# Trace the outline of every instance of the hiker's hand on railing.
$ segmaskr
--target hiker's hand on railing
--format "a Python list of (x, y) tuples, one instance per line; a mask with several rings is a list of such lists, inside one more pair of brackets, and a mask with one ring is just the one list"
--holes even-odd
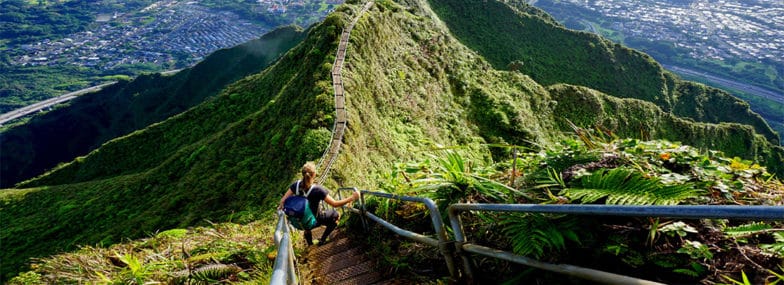
[(357, 190), (355, 190), (352, 194), (352, 201), (356, 201), (357, 200), (360, 198), (360, 192)]

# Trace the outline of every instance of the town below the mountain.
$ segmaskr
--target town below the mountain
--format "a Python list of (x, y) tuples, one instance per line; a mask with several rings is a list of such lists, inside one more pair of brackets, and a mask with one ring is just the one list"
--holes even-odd
[[(58, 39), (49, 39), (21, 45), (12, 58), (12, 64), (24, 66), (71, 64), (81, 66), (90, 66), (105, 70), (128, 64), (149, 63), (162, 66), (169, 62), (176, 62), (179, 67), (197, 62), (210, 53), (219, 49), (233, 46), (257, 38), (270, 30), (270, 25), (263, 21), (249, 19), (229, 10), (204, 6), (197, 1), (181, 1), (168, 0), (156, 2), (140, 10), (125, 13), (119, 12), (97, 15), (94, 28), (68, 35)], [(316, 20), (341, 1), (287, 0), (280, 1), (260, 0), (257, 5), (249, 7), (253, 12), (259, 14), (268, 13), (268, 17), (286, 17), (288, 12), (299, 15), (299, 19), (290, 21), (308, 23)], [(318, 9), (307, 8), (308, 5), (319, 5)]]
[(0, 1), (0, 77), (0, 114), (54, 97), (100, 84), (134, 77), (140, 74), (180, 69), (197, 63), (216, 50), (232, 47), (258, 38), (277, 27), (288, 25), (307, 27), (321, 19), (343, 1), (339, 0), (261, 0), (229, 1), (215, 0), (181, 1), (170, 0), (30, 1)]
[[(599, 1), (575, 0), (559, 1), (581, 6), (609, 18), (607, 28), (619, 32), (626, 37), (640, 37), (655, 41), (662, 41), (672, 43), (677, 47), (688, 49), (690, 56), (701, 59), (724, 60), (735, 58), (758, 60), (768, 60), (784, 65), (784, 1), (747, 1), (731, 0), (709, 1), (704, 0), (634, 1), (609, 0)], [(586, 28), (595, 30), (599, 28), (585, 21)]]

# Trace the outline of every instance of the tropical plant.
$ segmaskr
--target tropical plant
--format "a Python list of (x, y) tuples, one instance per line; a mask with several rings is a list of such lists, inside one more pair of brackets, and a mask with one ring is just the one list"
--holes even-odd
[(726, 235), (740, 242), (746, 243), (748, 238), (757, 236), (770, 234), (774, 241), (773, 243), (765, 244), (760, 244), (759, 247), (769, 253), (782, 257), (784, 257), (784, 229), (775, 228), (770, 224), (763, 222), (754, 222), (732, 227), (727, 227), (723, 230)]
[(754, 222), (750, 223), (737, 226), (729, 227), (724, 228), (724, 233), (731, 237), (737, 238), (741, 238), (750, 236), (762, 233), (772, 229), (772, 226), (763, 222)]
[(648, 205), (675, 205), (698, 196), (699, 192), (695, 190), (691, 184), (669, 185), (662, 184), (660, 178), (646, 178), (639, 172), (623, 168), (616, 168), (611, 170), (599, 170), (590, 175), (585, 176), (580, 180), (579, 187), (572, 187), (561, 190), (559, 194), (574, 200), (579, 200), (583, 203), (593, 203), (605, 198), (605, 204)]
[(243, 271), (238, 265), (218, 264), (208, 264), (189, 271), (182, 271), (177, 273), (170, 283), (177, 284), (213, 284), (230, 278)]
[(453, 150), (445, 150), (442, 157), (430, 156), (435, 163), (432, 169), (423, 169), (427, 172), (420, 178), (412, 181), (414, 190), (438, 201), (440, 205), (446, 205), (458, 202), (503, 202), (508, 200), (512, 194), (520, 194), (517, 190), (487, 178), (494, 170), (477, 167), (472, 169), (470, 163), (464, 159), (461, 154)]
[(549, 252), (558, 251), (566, 249), (568, 240), (580, 245), (580, 237), (578, 236), (580, 221), (576, 218), (572, 216), (558, 215), (554, 216), (535, 213), (516, 213), (514, 214), (504, 215), (500, 220), (501, 231), (509, 238), (514, 252), (524, 256), (528, 256), (539, 259)]
[(775, 243), (769, 244), (764, 244), (760, 245), (760, 249), (761, 248), (768, 251), (773, 253), (779, 256), (784, 256), (784, 232), (777, 232), (772, 234), (775, 240)]

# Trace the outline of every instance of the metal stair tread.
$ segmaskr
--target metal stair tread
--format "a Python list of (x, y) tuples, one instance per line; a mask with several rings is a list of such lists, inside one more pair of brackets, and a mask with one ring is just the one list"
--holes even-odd
[(320, 260), (339, 252), (345, 251), (353, 246), (348, 238), (342, 238), (342, 239), (331, 241), (327, 244), (322, 246), (310, 246), (307, 253), (307, 259), (312, 260)]
[(326, 282), (325, 284), (334, 284), (352, 277), (361, 275), (369, 272), (373, 272), (373, 268), (374, 262), (370, 260), (348, 267), (340, 270), (331, 272), (324, 275), (321, 281)]
[(370, 272), (366, 273), (342, 280), (335, 284), (342, 285), (358, 285), (373, 284), (377, 282), (382, 281), (383, 277), (382, 275), (375, 271)]
[(320, 274), (325, 274), (329, 272), (336, 271), (368, 260), (368, 257), (363, 254), (363, 249), (359, 248), (352, 248), (348, 250), (328, 257), (322, 260), (318, 260), (314, 262), (314, 265), (318, 265), (319, 269), (316, 271)]

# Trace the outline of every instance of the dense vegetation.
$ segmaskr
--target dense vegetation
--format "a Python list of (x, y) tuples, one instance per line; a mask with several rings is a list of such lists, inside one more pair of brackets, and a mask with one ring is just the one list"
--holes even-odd
[[(745, 91), (722, 86), (723, 89), (728, 91), (739, 98), (749, 103), (750, 106), (753, 111), (760, 114), (767, 121), (771, 128), (781, 136), (784, 132), (784, 104), (777, 102), (777, 101), (751, 94)], [(693, 81), (716, 85), (715, 83), (706, 82), (703, 78), (684, 77)], [(781, 143), (784, 144), (784, 139)]]
[[(87, 245), (106, 247), (129, 238), (151, 237), (159, 231), (203, 225), (204, 221), (268, 221), (282, 189), (296, 177), (295, 172), (304, 160), (317, 160), (329, 141), (334, 111), (330, 73), (341, 29), (360, 7), (350, 0), (309, 31), (306, 39), (265, 71), (244, 78), (223, 89), (219, 96), (160, 123), (108, 142), (98, 149), (40, 177), (0, 193), (0, 215), (12, 222), (0, 233), (4, 248), (0, 270), (5, 279), (27, 269), (29, 257), (41, 257)], [(635, 99), (618, 99), (589, 88), (563, 84), (545, 87), (521, 72), (500, 70), (450, 34), (457, 32), (446, 29), (459, 19), (438, 17), (424, 1), (411, 0), (395, 2), (380, 1), (354, 26), (343, 75), (350, 121), (343, 147), (326, 184), (330, 188), (343, 185), (384, 189), (385, 178), (398, 162), (423, 161), (439, 146), (464, 146), (460, 158), (466, 166), (485, 166), (510, 159), (509, 151), (490, 146), (515, 145), (532, 150), (527, 160), (531, 174), (546, 172), (552, 161), (586, 163), (594, 160), (570, 159), (574, 154), (596, 160), (604, 154), (574, 143), (557, 145), (576, 129), (566, 119), (584, 128), (599, 128), (603, 133), (654, 138), (664, 137), (708, 149), (711, 145), (753, 159), (773, 159), (782, 153), (751, 127), (738, 124), (709, 124), (680, 118), (649, 102)], [(76, 269), (79, 280), (103, 280), (100, 275), (122, 282), (157, 263), (136, 263), (117, 247), (120, 261), (134, 267), (106, 269), (106, 250), (83, 250), (101, 260), (89, 272)], [(55, 257), (21, 276), (34, 279), (65, 265), (75, 257), (66, 255)], [(435, 192), (437, 200), (452, 197), (489, 201), (482, 193), (458, 187)], [(721, 190), (721, 184), (737, 182), (711, 169), (701, 189)], [(639, 171), (657, 175), (667, 172), (654, 164), (659, 150), (652, 150), (633, 162), (650, 162)], [(161, 266), (172, 271), (187, 270), (192, 256), (204, 251), (183, 249), (185, 258)], [(251, 270), (264, 270), (266, 264), (258, 259), (258, 247), (238, 255), (252, 261)], [(567, 184), (550, 188), (573, 201), (591, 202), (578, 195), (560, 191), (587, 185)], [(752, 171), (752, 180), (771, 178), (759, 166), (737, 159)], [(637, 140), (623, 140), (617, 151), (633, 150)], [(675, 154), (668, 144), (665, 151), (676, 157), (694, 157), (698, 162), (703, 154)], [(135, 282), (166, 281), (166, 277), (134, 278)], [(675, 201), (691, 201), (691, 188)], [(514, 13), (515, 17), (540, 17), (535, 13)], [(437, 5), (442, 13), (454, 15), (453, 11)], [(494, 196), (504, 199), (516, 196), (503, 193)], [(238, 259), (215, 257), (223, 263)], [(770, 189), (755, 193), (779, 194)], [(424, 170), (439, 169), (435, 162)], [(581, 103), (590, 107), (579, 113)], [(563, 162), (556, 170), (569, 167)]]
[(227, 85), (245, 76), (259, 72), (271, 64), (280, 56), (302, 40), (306, 33), (295, 27), (284, 27), (271, 32), (260, 38), (238, 46), (216, 52), (194, 67), (183, 70), (172, 76), (162, 76), (158, 74), (142, 75), (131, 81), (123, 81), (98, 92), (81, 96), (67, 106), (36, 116), (27, 123), (9, 129), (0, 134), (0, 143), (4, 150), (0, 155), (0, 187), (11, 187), (16, 183), (37, 176), (60, 163), (68, 162), (97, 148), (108, 140), (125, 135), (182, 112), (214, 96)]
[(50, 37), (53, 35), (67, 34), (82, 30), (94, 20), (94, 15), (86, 12), (90, 10), (90, 1), (67, 1), (53, 5), (45, 5), (46, 1), (40, 1), (38, 5), (31, 5), (29, 1), (19, 0), (12, 0), (0, 2), (0, 19), (4, 23), (0, 28), (0, 39), (4, 43), (17, 44)]
[[(0, 60), (0, 97), (0, 113), (4, 113), (41, 101), (51, 98), (56, 95), (62, 95), (77, 90), (110, 82), (129, 78), (130, 75), (156, 71), (161, 68), (148, 64), (138, 64), (126, 66), (119, 69), (108, 71), (99, 71), (84, 67), (76, 66), (63, 66), (53, 67), (41, 66), (11, 67)], [(4, 124), (3, 129), (8, 126)]]
[[(738, 159), (729, 159), (714, 152), (705, 153), (690, 147), (665, 141), (612, 140), (600, 133), (576, 128), (577, 135), (538, 152), (524, 151), (514, 159), (509, 158), (490, 164), (464, 158), (465, 151), (458, 149), (431, 151), (429, 159), (401, 163), (391, 168), (380, 182), (380, 187), (389, 193), (430, 197), (440, 205), (455, 203), (507, 203), (657, 205), (704, 204), (784, 205), (784, 185), (758, 165)], [(500, 249), (552, 263), (564, 263), (624, 274), (668, 284), (721, 284), (747, 277), (757, 284), (784, 280), (784, 234), (781, 222), (769, 223), (726, 220), (692, 220), (553, 215), (472, 211), (462, 215), (468, 242)], [(367, 239), (380, 244), (376, 249), (386, 265), (401, 275), (415, 274), (420, 268), (435, 264), (435, 270), (445, 271), (435, 250), (423, 250), (406, 242), (383, 238), (390, 233), (378, 226)], [(567, 278), (490, 258), (474, 255), (477, 283), (521, 283), (575, 284)], [(372, 212), (408, 229), (416, 229), (432, 234), (432, 227), (422, 208), (409, 203), (381, 199), (369, 201)]]

